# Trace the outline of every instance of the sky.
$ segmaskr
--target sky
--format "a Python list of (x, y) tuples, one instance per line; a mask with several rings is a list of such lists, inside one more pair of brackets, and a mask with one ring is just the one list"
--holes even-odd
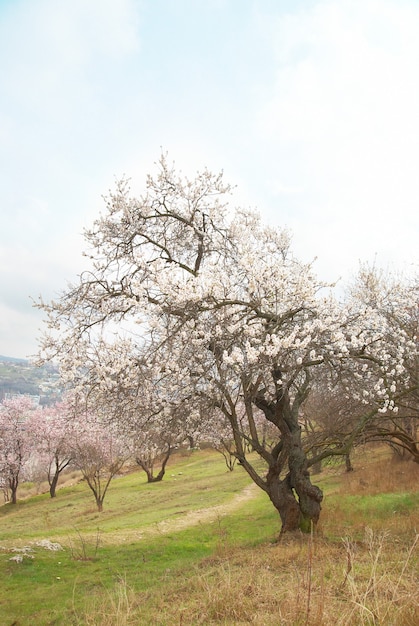
[(27, 358), (37, 353), (43, 315), (31, 303), (41, 295), (46, 302), (56, 297), (85, 268), (83, 232), (104, 209), (103, 197), (123, 175), (132, 178), (132, 187), (140, 193), (162, 151), (190, 178), (204, 166), (215, 172), (224, 171), (225, 180), (237, 186), (232, 204), (257, 209), (267, 223), (290, 229), (293, 251), (302, 261), (313, 261), (319, 279), (346, 284), (364, 261), (397, 273), (418, 271), (419, 196), (419, 0), (0, 0), (0, 355)]

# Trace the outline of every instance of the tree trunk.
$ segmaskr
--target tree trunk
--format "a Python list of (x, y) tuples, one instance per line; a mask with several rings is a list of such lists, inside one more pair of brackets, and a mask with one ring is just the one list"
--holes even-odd
[(98, 512), (102, 512), (103, 510), (103, 499), (99, 497), (99, 499), (97, 496), (96, 501)]
[(281, 534), (298, 530), (305, 532), (310, 532), (313, 526), (315, 527), (319, 519), (323, 495), (321, 490), (316, 486), (311, 484), (308, 471), (302, 467), (298, 467), (298, 463), (291, 461), (289, 465), (290, 470), (285, 478), (281, 480), (275, 467), (269, 469), (266, 479), (268, 497), (280, 515), (282, 525)]
[(137, 459), (136, 458), (137, 463), (143, 470), (146, 474), (148, 483), (153, 483), (162, 481), (163, 478), (165, 473), (165, 467), (162, 467), (158, 474), (154, 476), (153, 466), (149, 467), (145, 463), (141, 462)]
[(17, 492), (19, 481), (17, 477), (14, 477), (9, 480), (10, 496), (10, 500), (11, 504), (17, 504)]
[(145, 472), (147, 473), (147, 482), (149, 483), (153, 483), (162, 481), (165, 472), (161, 470), (160, 471), (156, 476), (155, 476), (149, 472)]
[(48, 473), (48, 480), (50, 487), (50, 497), (52, 498), (56, 497), (56, 490), (59, 478), (61, 473), (70, 463), (72, 459), (63, 460), (60, 462), (58, 455), (55, 455), (54, 462), (54, 473), (52, 476), (51, 464)]
[(299, 504), (296, 499), (289, 480), (289, 475), (284, 480), (280, 480), (277, 472), (274, 468), (270, 468), (267, 475), (267, 493), (272, 503), (279, 513), (281, 521), (281, 535), (286, 532), (294, 531), (300, 529), (301, 517), (301, 512)]
[(187, 441), (188, 439), (189, 447), (191, 450), (195, 448), (195, 441), (192, 435), (189, 434), (187, 435), (186, 436)]
[(310, 478), (310, 474), (307, 468), (307, 458), (301, 444), (301, 431), (299, 429), (292, 433), (292, 446), (289, 455), (289, 459), (288, 463), (290, 472), (290, 485), (295, 490), (298, 495), (301, 514), (300, 524), (300, 528), (306, 532), (310, 532), (312, 524), (316, 525), (319, 519), (321, 508), (321, 502), (323, 498), (323, 493), (319, 488), (311, 483)]
[(57, 471), (52, 478), (49, 483), (50, 487), (49, 491), (51, 499), (52, 498), (56, 497), (56, 490), (58, 482), (59, 476), (59, 472)]
[(226, 466), (231, 473), (234, 469), (237, 459), (237, 458), (232, 452), (228, 451), (221, 451), (224, 457)]
[(165, 474), (165, 470), (167, 463), (172, 451), (170, 447), (169, 447), (168, 451), (167, 451), (163, 460), (161, 468), (159, 472), (155, 477), (151, 471), (151, 473), (146, 470), (145, 470), (147, 474), (148, 480), (149, 483), (160, 482), (163, 478)]
[(154, 467), (153, 463), (149, 464), (144, 461), (139, 457), (135, 458), (136, 463), (144, 470), (147, 476), (147, 482), (150, 483), (161, 482), (165, 474), (166, 466), (172, 451), (170, 444), (164, 456), (159, 473), (155, 477), (153, 471)]
[(350, 454), (348, 452), (345, 456), (345, 461), (346, 471), (349, 472), (353, 471), (354, 470), (353, 466), (351, 462)]
[[(301, 401), (304, 396), (304, 389), (297, 395), (292, 406), (287, 389), (278, 383), (275, 401), (269, 401), (261, 394), (255, 397), (255, 403), (269, 421), (276, 425), (281, 435), (281, 439), (272, 451), (273, 460), (270, 464), (266, 480), (266, 490), (273, 504), (278, 511), (282, 522), (281, 535), (286, 532), (300, 530), (310, 532), (311, 528), (316, 525), (319, 519), (323, 494), (320, 488), (311, 484), (306, 453), (303, 448), (301, 440), (301, 428), (298, 421), (298, 412)], [(284, 480), (280, 479), (281, 472), (285, 470), (288, 463), (288, 472)], [(280, 372), (273, 372), (274, 379), (280, 378)]]

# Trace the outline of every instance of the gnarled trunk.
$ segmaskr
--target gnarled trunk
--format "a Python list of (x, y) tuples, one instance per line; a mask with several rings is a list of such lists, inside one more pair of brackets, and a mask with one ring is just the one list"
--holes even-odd
[(319, 488), (311, 483), (310, 476), (307, 466), (307, 458), (301, 443), (301, 432), (299, 427), (292, 433), (291, 444), (288, 461), (290, 486), (294, 489), (298, 496), (301, 515), (300, 524), (300, 528), (305, 531), (310, 531), (312, 524), (316, 525), (319, 519), (321, 508), (321, 502), (323, 498), (323, 493)]
[[(306, 453), (303, 448), (301, 438), (301, 428), (298, 421), (298, 411), (308, 387), (303, 384), (292, 404), (286, 387), (279, 382), (276, 386), (276, 397), (271, 400), (267, 400), (262, 392), (255, 399), (256, 406), (263, 411), (266, 419), (277, 426), (280, 434), (280, 440), (269, 454), (264, 453), (263, 458), (270, 459), (268, 472), (266, 478), (265, 489), (271, 501), (280, 514), (282, 524), (281, 534), (299, 529), (305, 532), (310, 532), (311, 528), (316, 525), (319, 519), (323, 494), (321, 489), (311, 483)], [(280, 373), (278, 369), (272, 374), (275, 381), (280, 380)]]
[(281, 534), (298, 530), (309, 533), (313, 526), (315, 527), (319, 519), (323, 495), (321, 490), (316, 486), (311, 484), (309, 473), (305, 468), (305, 464), (301, 467), (295, 459), (289, 458), (289, 471), (285, 478), (281, 479), (276, 467), (270, 467), (266, 477), (267, 494), (280, 516), (282, 525)]
[(289, 481), (289, 476), (282, 480), (278, 476), (276, 471), (270, 468), (266, 477), (267, 491), (269, 497), (273, 505), (277, 510), (280, 516), (281, 522), (281, 534), (286, 532), (298, 530), (300, 526), (301, 518), (301, 512), (300, 507)]

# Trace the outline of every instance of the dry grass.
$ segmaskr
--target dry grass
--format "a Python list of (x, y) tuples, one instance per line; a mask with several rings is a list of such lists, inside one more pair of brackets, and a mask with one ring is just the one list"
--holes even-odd
[(355, 470), (352, 472), (346, 472), (340, 475), (339, 493), (343, 495), (375, 495), (385, 493), (407, 492), (417, 490), (419, 483), (419, 464), (412, 461), (401, 460), (389, 452), (388, 448), (379, 450), (381, 458), (377, 461), (375, 455), (372, 461), (368, 463), (368, 451), (366, 454), (362, 449), (362, 457), (360, 452), (355, 463)]
[[(132, 626), (137, 624), (155, 626), (198, 626), (209, 625), (238, 626), (252, 625), (259, 626), (416, 626), (419, 622), (418, 571), (419, 523), (417, 511), (406, 509), (404, 514), (390, 516), (374, 507), (383, 495), (413, 493), (418, 489), (419, 465), (395, 461), (379, 451), (369, 460), (363, 455), (363, 466), (357, 462), (356, 471), (340, 476), (333, 494), (326, 499), (321, 530), (314, 536), (285, 536), (280, 543), (245, 548), (232, 546), (224, 537), (216, 553), (173, 580), (169, 571), (158, 589), (137, 593), (122, 579), (104, 602), (103, 594), (94, 599), (85, 614), (79, 617), (79, 624), (110, 626)], [(352, 496), (371, 507), (371, 525), (367, 525), (361, 509), (347, 509)]]
[(110, 626), (125, 626), (137, 624), (158, 626), (175, 625), (184, 626), (218, 624), (237, 626), (253, 624), (259, 626), (318, 626), (322, 625), (353, 626), (376, 625), (415, 626), (419, 623), (418, 582), (416, 577), (418, 536), (406, 547), (395, 546), (389, 533), (376, 534), (367, 528), (363, 541), (352, 542), (348, 537), (337, 545), (315, 537), (291, 537), (281, 543), (250, 550), (226, 549), (226, 553), (206, 560), (182, 578), (171, 580), (169, 576), (163, 581), (160, 590), (138, 594), (129, 589), (124, 580), (120, 581), (105, 603), (102, 595), (80, 619), (79, 624)]
[(419, 517), (418, 508), (419, 464), (409, 461), (402, 461), (393, 456), (387, 448), (381, 448), (369, 454), (370, 450), (359, 452), (354, 464), (356, 470), (348, 473), (341, 470), (338, 475), (336, 469), (329, 470), (329, 477), (335, 475), (337, 481), (335, 487), (325, 497), (319, 530), (326, 537), (341, 537), (349, 533), (358, 538), (362, 537), (367, 526), (377, 533), (384, 528), (392, 534), (395, 542), (403, 541), (405, 537), (412, 538), (419, 530)]

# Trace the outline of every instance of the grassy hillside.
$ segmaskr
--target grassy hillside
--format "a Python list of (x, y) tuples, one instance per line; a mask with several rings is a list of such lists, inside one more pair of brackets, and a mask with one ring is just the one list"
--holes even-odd
[(293, 624), (374, 624), (403, 626), (419, 624), (418, 585), (419, 467), (412, 463), (395, 463), (380, 449), (355, 460), (356, 471), (346, 475), (341, 467), (327, 468), (316, 480), (325, 491), (322, 523), (317, 536), (286, 537), (278, 544), (279, 519), (264, 494), (252, 485), (240, 467), (228, 473), (220, 455), (207, 450), (175, 458), (163, 482), (147, 485), (143, 474), (134, 471), (113, 481), (102, 514), (96, 512), (92, 495), (75, 473), (68, 475), (55, 500), (46, 494), (34, 495), (37, 487), (25, 484), (19, 504), (0, 506), (0, 623), (6, 625), (151, 625), (160, 626), (206, 624), (274, 626)]

